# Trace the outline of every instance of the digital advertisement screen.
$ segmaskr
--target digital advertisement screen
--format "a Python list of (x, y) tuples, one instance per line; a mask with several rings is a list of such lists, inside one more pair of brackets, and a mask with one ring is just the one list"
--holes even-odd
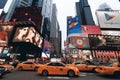
[(69, 48), (86, 48), (84, 49), (88, 48), (86, 49), (90, 48), (89, 44), (89, 40), (88, 37), (74, 36), (72, 36), (68, 38), (68, 42), (69, 46), (68, 44)]
[(13, 26), (11, 25), (1, 25), (0, 28), (0, 46), (7, 46), (9, 38), (11, 34), (12, 29), (13, 31)]
[(89, 39), (90, 45), (92, 49), (120, 49), (120, 36), (106, 35), (89, 35)]
[(13, 42), (29, 42), (41, 48), (42, 47), (43, 37), (33, 28), (35, 27), (17, 27), (17, 28), (14, 35)]

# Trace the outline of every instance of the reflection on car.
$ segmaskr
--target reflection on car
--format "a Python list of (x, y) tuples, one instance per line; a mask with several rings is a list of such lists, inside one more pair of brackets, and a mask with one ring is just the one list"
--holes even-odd
[(38, 68), (38, 74), (42, 74), (43, 76), (52, 75), (66, 75), (71, 77), (75, 76), (78, 76), (79, 75), (79, 71), (76, 67), (72, 66), (68, 66), (65, 64), (61, 62), (49, 62), (43, 65)]

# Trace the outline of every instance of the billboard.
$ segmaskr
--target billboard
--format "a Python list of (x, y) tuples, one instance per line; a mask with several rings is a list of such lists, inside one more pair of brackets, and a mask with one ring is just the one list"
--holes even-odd
[(12, 31), (13, 29), (13, 25), (5, 24), (1, 24), (0, 29), (0, 46), (7, 46), (8, 44), (9, 39)]
[(120, 36), (120, 31), (114, 30), (103, 30), (101, 31), (103, 35), (111, 35)]
[(96, 13), (100, 27), (103, 28), (120, 28), (120, 25), (119, 27), (120, 23), (120, 13), (117, 11), (97, 11)]
[(70, 36), (72, 37), (68, 37), (68, 44), (69, 48), (81, 48), (79, 49), (84, 48), (86, 49), (87, 47), (87, 49), (91, 47), (89, 45), (89, 41), (88, 37), (74, 36)]
[(76, 35), (77, 33), (77, 35), (81, 34), (81, 32), (80, 21), (79, 17), (75, 17), (73, 18), (69, 18), (67, 21), (67, 34), (68, 36), (72, 35)]
[(43, 51), (44, 53), (49, 54), (51, 53), (51, 46), (50, 42), (49, 42), (46, 40), (44, 40), (44, 44)]
[(113, 49), (117, 50), (115, 49), (120, 49), (120, 36), (106, 35), (98, 35), (92, 34), (88, 36), (89, 38), (90, 45), (92, 49), (98, 49), (111, 50), (115, 50)]
[(100, 26), (90, 25), (81, 25), (82, 30), (82, 34), (101, 34), (101, 31)]
[(39, 47), (40, 49), (42, 47), (43, 37), (35, 30), (33, 26), (29, 26), (31, 27), (17, 27), (13, 38), (13, 42), (29, 42)]

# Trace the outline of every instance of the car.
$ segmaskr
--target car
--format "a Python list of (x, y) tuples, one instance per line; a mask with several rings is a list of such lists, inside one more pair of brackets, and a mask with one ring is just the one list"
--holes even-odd
[(37, 71), (38, 67), (42, 65), (43, 64), (37, 64), (33, 62), (29, 61), (23, 61), (25, 62), (18, 63), (16, 67), (16, 69), (20, 71), (23, 70), (33, 70)]
[(6, 69), (2, 66), (0, 66), (0, 77), (1, 77), (6, 74)]
[(0, 64), (0, 66), (4, 67), (6, 70), (6, 72), (12, 72), (14, 70), (14, 66), (13, 66), (9, 64)]
[(70, 77), (77, 76), (78, 76), (80, 72), (79, 72), (78, 68), (73, 66), (69, 66), (61, 62), (49, 62), (43, 65), (38, 68), (38, 72), (36, 72), (40, 75), (46, 76), (49, 75), (66, 75)]
[(72, 62), (72, 64), (66, 64), (69, 65), (74, 66), (78, 68), (80, 72), (81, 71), (95, 71), (96, 66), (95, 65), (82, 63), (79, 61), (76, 61)]
[(101, 66), (99, 66), (94, 70), (101, 75), (113, 75), (115, 77), (119, 77), (120, 79), (120, 64), (115, 62), (116, 63), (113, 63), (108, 66), (103, 66), (105, 65)]

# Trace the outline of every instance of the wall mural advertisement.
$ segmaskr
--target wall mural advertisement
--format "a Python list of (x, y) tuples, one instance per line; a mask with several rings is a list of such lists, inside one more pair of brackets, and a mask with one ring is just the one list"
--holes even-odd
[(77, 35), (81, 34), (81, 32), (80, 21), (79, 17), (73, 17), (75, 18), (71, 18), (67, 20), (67, 34), (68, 36), (77, 34)]
[(33, 28), (35, 27), (30, 26), (32, 27), (17, 27), (13, 40), (13, 42), (29, 42), (39, 47), (40, 49), (42, 47), (43, 37)]
[(101, 28), (120, 28), (119, 24), (120, 26), (120, 13), (117, 11), (97, 11), (96, 14), (98, 18), (98, 22), (99, 22)]
[(14, 26), (10, 25), (5, 24), (7, 25), (2, 24), (4, 25), (0, 25), (0, 46), (7, 46), (8, 45), (8, 41), (11, 34), (12, 29), (13, 31), (13, 27)]
[(120, 36), (106, 35), (100, 35), (90, 34), (92, 35), (88, 35), (91, 48), (94, 49), (105, 49), (109, 50), (110, 49), (111, 50), (116, 49), (120, 49)]

